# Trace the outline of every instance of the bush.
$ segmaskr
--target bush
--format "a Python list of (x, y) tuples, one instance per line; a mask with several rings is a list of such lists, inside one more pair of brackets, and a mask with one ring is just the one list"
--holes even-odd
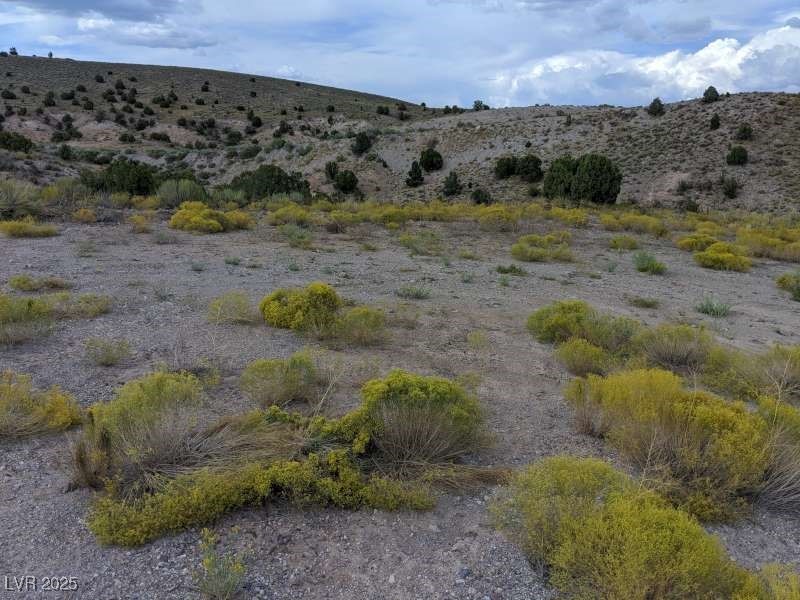
[(265, 408), (274, 405), (283, 406), (294, 401), (302, 401), (310, 404), (318, 400), (321, 389), (322, 379), (319, 375), (310, 352), (303, 351), (294, 354), (287, 359), (263, 359), (252, 362), (243, 371), (240, 380), (240, 388), (250, 399)]
[(513, 156), (499, 157), (495, 164), (495, 177), (498, 179), (507, 179), (517, 174), (517, 158)]
[(739, 125), (739, 126), (733, 138), (738, 141), (748, 141), (753, 139), (753, 130), (752, 126), (748, 123), (743, 123)]
[(531, 561), (543, 571), (549, 571), (552, 584), (572, 598), (666, 599), (730, 597), (746, 577), (724, 554), (721, 544), (684, 513), (665, 507), (661, 499), (651, 493), (641, 491), (629, 477), (599, 460), (560, 456), (545, 459), (529, 466), (515, 477), (510, 485), (490, 507), (495, 525), (522, 548)]
[(720, 96), (718, 92), (714, 86), (709, 86), (704, 92), (702, 98), (702, 103), (711, 103), (715, 102), (719, 100)]
[(167, 208), (176, 208), (185, 202), (202, 202), (206, 200), (207, 196), (203, 186), (194, 181), (186, 179), (177, 180), (171, 179), (165, 181), (160, 185), (156, 194), (162, 207)]
[(421, 153), (419, 161), (420, 166), (427, 172), (442, 170), (443, 165), (443, 157), (438, 151), (433, 148), (426, 148)]
[(647, 108), (647, 112), (650, 116), (657, 117), (662, 116), (665, 112), (665, 108), (660, 98), (656, 97), (649, 105)]
[(34, 389), (31, 384), (31, 377), (24, 375), (19, 375), (10, 371), (5, 371), (0, 376), (0, 438), (15, 438), (51, 432), (63, 431), (79, 424), (82, 419), (80, 407), (74, 398), (64, 393), (56, 385), (45, 391)]
[(382, 457), (397, 469), (417, 468), (421, 465), (453, 462), (476, 450), (482, 444), (483, 434), (482, 428), (483, 416), (477, 400), (456, 383), (443, 378), (421, 376), (395, 369), (387, 377), (367, 382), (362, 389), (362, 405), (349, 417), (364, 431), (368, 431), (370, 439)]
[(561, 231), (544, 235), (532, 234), (521, 237), (511, 248), (511, 254), (515, 259), (530, 262), (539, 262), (552, 260), (569, 262), (573, 259), (568, 243), (571, 237), (568, 231)]
[(451, 171), (444, 180), (442, 192), (445, 197), (451, 197), (460, 194), (463, 190), (463, 185), (460, 183), (458, 175), (455, 171)]
[(730, 150), (726, 158), (727, 164), (732, 165), (745, 165), (748, 161), (748, 154), (747, 149), (742, 146), (733, 146)]
[(245, 292), (241, 291), (232, 291), (224, 294), (211, 301), (208, 308), (208, 321), (216, 325), (225, 324), (247, 324), (255, 322), (256, 316), (249, 298)]
[(29, 217), (21, 220), (12, 220), (0, 221), (0, 231), (10, 238), (35, 238), (50, 237), (58, 235), (58, 231), (55, 226), (38, 224), (31, 218)]
[(531, 154), (529, 154), (517, 159), (516, 165), (516, 174), (524, 181), (531, 183), (537, 182), (541, 180), (543, 176), (543, 172), (541, 168), (542, 161), (539, 157)]
[(259, 309), (267, 323), (273, 327), (286, 328), (322, 336), (329, 334), (336, 321), (337, 312), (341, 306), (342, 302), (335, 290), (325, 283), (316, 282), (309, 284), (305, 289), (279, 289), (267, 296), (261, 301)]
[(81, 183), (94, 190), (110, 192), (125, 192), (131, 195), (150, 195), (155, 191), (157, 180), (157, 170), (150, 165), (130, 160), (123, 157), (115, 160), (102, 171), (98, 173), (83, 170), (80, 177)]
[(704, 251), (710, 246), (720, 241), (715, 237), (706, 233), (696, 232), (677, 239), (676, 245), (682, 250), (689, 251)]
[(248, 214), (240, 210), (224, 211), (213, 210), (201, 202), (184, 202), (170, 219), (169, 226), (174, 229), (204, 233), (216, 233), (240, 229), (247, 229), (253, 226), (253, 220)]
[(88, 224), (94, 223), (97, 221), (97, 217), (93, 209), (87, 208), (80, 208), (73, 212), (71, 215), (72, 220), (79, 223)]
[(211, 600), (231, 600), (239, 596), (244, 588), (245, 564), (239, 556), (221, 556), (216, 552), (217, 537), (208, 529), (204, 529), (201, 533), (202, 571), (194, 576), (196, 587), (204, 598)]
[(346, 194), (356, 191), (359, 181), (356, 175), (350, 170), (345, 170), (341, 171), (338, 171), (334, 179), (334, 187), (339, 191)]
[(661, 275), (665, 273), (667, 269), (665, 265), (657, 260), (652, 254), (642, 251), (635, 253), (633, 258), (636, 269), (640, 272), (644, 272), (653, 275)]
[(570, 198), (572, 194), (572, 187), (573, 181), (578, 164), (578, 162), (568, 154), (554, 160), (545, 174), (543, 184), (543, 193), (546, 198)]
[(638, 241), (633, 237), (626, 235), (618, 235), (611, 238), (609, 245), (610, 248), (616, 250), (636, 250), (639, 246)]
[(117, 340), (101, 338), (89, 338), (84, 342), (85, 350), (85, 355), (88, 361), (95, 365), (107, 367), (116, 365), (130, 357), (131, 353), (130, 344), (124, 339)]
[(731, 308), (729, 304), (721, 302), (709, 297), (702, 300), (696, 307), (696, 310), (701, 313), (717, 318), (729, 316)]
[(335, 328), (335, 334), (336, 338), (346, 342), (362, 346), (372, 345), (382, 342), (386, 337), (386, 314), (381, 310), (368, 307), (354, 307), (345, 312), (337, 322)]
[(409, 187), (418, 187), (424, 183), (424, 177), (422, 173), (422, 170), (418, 161), (413, 161), (406, 180), (406, 185)]
[(686, 369), (690, 371), (697, 372), (703, 368), (713, 344), (713, 340), (710, 334), (703, 329), (685, 325), (662, 324), (642, 331), (634, 338), (633, 343), (647, 360), (649, 364), (673, 370)]
[(229, 186), (233, 189), (240, 190), (245, 194), (247, 199), (261, 199), (280, 194), (299, 194), (304, 198), (310, 197), (310, 189), (308, 183), (299, 172), (287, 173), (277, 165), (261, 165), (256, 170), (242, 173), (234, 178)]
[(351, 147), (352, 152), (357, 155), (362, 155), (369, 151), (373, 145), (373, 141), (370, 135), (365, 132), (359, 132), (355, 137), (354, 142)]
[(793, 299), (800, 302), (800, 271), (792, 273), (786, 273), (777, 278), (776, 283), (779, 288), (790, 293)]
[(696, 262), (702, 267), (719, 270), (746, 272), (750, 269), (752, 262), (749, 258), (743, 255), (744, 251), (742, 248), (726, 242), (716, 242), (701, 252), (697, 252), (693, 255)]
[(769, 459), (767, 427), (763, 420), (740, 403), (732, 403), (705, 392), (684, 390), (681, 378), (667, 371), (652, 369), (628, 371), (603, 377), (593, 375), (573, 381), (566, 393), (567, 400), (576, 408), (579, 422), (584, 430), (607, 439), (638, 467), (646, 472), (649, 480), (677, 504), (703, 520), (725, 520), (739, 514), (764, 482)]
[(578, 376), (584, 376), (590, 373), (597, 374), (605, 374), (611, 367), (613, 363), (612, 357), (603, 349), (590, 343), (582, 338), (573, 338), (560, 345), (555, 352), (556, 359), (571, 373)]
[(4, 131), (0, 130), (0, 148), (14, 152), (19, 152), (28, 153), (33, 149), (34, 145), (32, 141), (23, 135), (17, 133)]
[(16, 290), (26, 292), (37, 292), (45, 289), (52, 290), (61, 290), (71, 288), (71, 284), (59, 278), (53, 277), (46, 277), (36, 278), (26, 274), (9, 277), (8, 283), (9, 287)]
[(740, 185), (737, 179), (733, 177), (723, 176), (721, 179), (721, 183), (723, 194), (727, 199), (733, 199), (737, 197)]
[(0, 293), (0, 345), (9, 345), (25, 341), (43, 334), (49, 330), (52, 314), (52, 309), (49, 303), (41, 298), (33, 298), (13, 296)]
[(720, 118), (718, 114), (713, 114), (709, 122), (709, 129), (713, 131), (719, 129), (721, 122), (720, 123)]
[(616, 164), (605, 156), (597, 154), (586, 154), (578, 160), (573, 181), (570, 187), (571, 197), (576, 200), (584, 200), (598, 203), (613, 204), (616, 200), (619, 193), (622, 180), (622, 173)]

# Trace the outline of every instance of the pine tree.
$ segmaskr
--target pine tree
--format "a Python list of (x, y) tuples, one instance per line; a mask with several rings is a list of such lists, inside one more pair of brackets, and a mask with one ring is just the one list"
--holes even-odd
[(407, 186), (412, 187), (417, 187), (421, 185), (424, 181), (422, 170), (418, 161), (413, 161), (409, 172), (406, 181)]

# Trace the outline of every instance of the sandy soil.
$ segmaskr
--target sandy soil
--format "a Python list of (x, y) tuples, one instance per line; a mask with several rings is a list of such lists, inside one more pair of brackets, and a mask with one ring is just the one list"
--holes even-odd
[[(210, 392), (209, 409), (217, 413), (238, 412), (250, 406), (236, 386), (238, 372), (254, 358), (286, 356), (309, 343), (292, 333), (263, 326), (211, 326), (205, 318), (208, 300), (231, 289), (244, 289), (254, 302), (273, 289), (323, 279), (352, 301), (385, 307), (394, 321), (390, 339), (378, 349), (326, 349), (328, 361), (343, 364), (341, 385), (328, 408), (336, 415), (357, 404), (359, 383), (396, 367), (450, 377), (472, 372), (482, 377), (478, 390), (497, 443), (478, 459), (482, 464), (521, 465), (555, 453), (613, 457), (598, 441), (576, 433), (560, 391), (569, 376), (552, 358), (552, 349), (533, 340), (523, 326), (530, 311), (559, 298), (582, 298), (601, 308), (653, 323), (666, 320), (701, 321), (734, 346), (757, 351), (774, 342), (800, 344), (800, 307), (775, 288), (773, 279), (788, 266), (762, 259), (748, 274), (705, 271), (669, 242), (643, 238), (641, 243), (670, 267), (664, 278), (636, 273), (630, 255), (607, 250), (607, 232), (576, 230), (573, 245), (578, 261), (570, 264), (523, 264), (529, 275), (509, 278), (509, 287), (500, 285), (496, 265), (513, 263), (507, 251), (517, 234), (485, 233), (466, 223), (418, 227), (439, 232), (447, 247), (446, 257), (411, 257), (386, 230), (368, 227), (337, 235), (316, 232), (315, 252), (290, 249), (271, 226), (217, 237), (168, 232), (174, 243), (156, 244), (155, 235), (134, 235), (124, 225), (65, 225), (59, 237), (37, 240), (0, 239), (0, 282), (20, 272), (61, 277), (76, 283), (75, 291), (109, 294), (115, 298), (114, 311), (95, 320), (63, 322), (48, 338), (0, 351), (0, 368), (31, 374), (37, 387), (59, 384), (86, 405), (111, 398), (116, 386), (147, 372), (176, 353), (209, 358), (222, 367), (222, 384)], [(474, 496), (444, 495), (435, 510), (423, 513), (352, 512), (273, 505), (229, 515), (216, 524), (224, 549), (246, 552), (248, 598), (431, 598), (522, 599), (551, 597), (542, 577), (529, 566), (522, 554), (490, 527), (485, 506), (493, 490)], [(194, 598), (192, 572), (199, 564), (197, 529), (132, 550), (98, 547), (83, 521), (91, 495), (88, 491), (64, 492), (68, 479), (62, 466), (69, 445), (64, 435), (0, 444), (0, 575), (76, 576), (81, 586), (74, 598)], [(749, 567), (772, 561), (800, 563), (800, 519), (759, 512), (743, 523), (715, 528), (736, 560)], [(137, 352), (131, 360), (111, 368), (94, 367), (83, 358), (83, 340), (95, 336), (126, 338)], [(694, 307), (707, 294), (734, 306), (729, 318), (715, 319), (698, 314)], [(394, 292), (404, 284), (428, 288), (430, 299), (402, 302)], [(636, 309), (626, 302), (632, 296), (659, 298), (659, 310)], [(489, 342), (483, 349), (467, 343), (467, 333), (479, 330), (484, 331)], [(97, 249), (93, 256), (78, 257), (75, 244), (91, 240)], [(17, 594), (0, 589), (0, 598), (54, 597), (54, 593)], [(471, 250), (480, 260), (458, 259), (461, 250)], [(228, 256), (242, 259), (238, 266), (224, 263)], [(376, 251), (361, 248), (367, 239)]]

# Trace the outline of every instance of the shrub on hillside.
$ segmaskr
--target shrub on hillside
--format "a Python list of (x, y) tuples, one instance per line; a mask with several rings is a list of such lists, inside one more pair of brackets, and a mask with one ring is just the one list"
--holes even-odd
[(748, 257), (744, 255), (744, 249), (728, 242), (716, 242), (702, 251), (693, 253), (694, 259), (702, 267), (719, 270), (746, 272), (750, 269), (752, 262)]
[(709, 86), (704, 92), (702, 98), (702, 103), (712, 103), (718, 101), (720, 97), (719, 93), (714, 86)]
[(517, 159), (516, 164), (516, 173), (523, 181), (531, 183), (537, 182), (541, 180), (543, 176), (543, 172), (541, 166), (542, 162), (540, 158), (532, 154), (527, 154)]
[(740, 141), (749, 141), (753, 139), (753, 130), (752, 126), (748, 123), (743, 123), (739, 125), (733, 139)]
[(740, 166), (746, 164), (748, 161), (748, 153), (746, 149), (742, 146), (733, 146), (730, 150), (726, 158), (726, 162), (730, 165)]
[(463, 186), (460, 181), (456, 171), (451, 171), (444, 180), (442, 192), (445, 197), (451, 197), (460, 194), (463, 190)]
[(304, 179), (301, 173), (295, 172), (289, 174), (276, 165), (262, 165), (254, 171), (245, 172), (235, 177), (230, 184), (231, 189), (240, 190), (245, 194), (247, 199), (264, 199), (277, 194), (299, 194), (306, 198), (310, 197), (310, 190), (308, 182)]
[(155, 191), (157, 182), (157, 171), (154, 167), (122, 157), (115, 160), (101, 172), (81, 171), (80, 182), (91, 189), (108, 192), (125, 192), (131, 195), (150, 195)]
[(34, 144), (30, 139), (18, 133), (5, 131), (0, 130), (0, 148), (14, 152), (18, 152), (29, 153), (33, 148)]
[(507, 179), (517, 174), (517, 158), (513, 156), (505, 156), (497, 159), (494, 170), (496, 179)]
[(337, 172), (334, 179), (334, 187), (339, 191), (345, 194), (351, 193), (357, 190), (359, 181), (358, 178), (352, 170), (343, 170)]
[(661, 116), (665, 114), (665, 108), (660, 98), (656, 97), (647, 107), (647, 112), (650, 116), (657, 117)]
[(571, 198), (572, 185), (577, 167), (577, 161), (569, 155), (565, 155), (553, 161), (545, 174), (543, 184), (543, 193), (546, 198)]
[(367, 132), (359, 132), (355, 137), (354, 141), (351, 147), (353, 153), (359, 156), (364, 154), (370, 150), (373, 144), (373, 139)]
[(164, 181), (159, 187), (156, 194), (162, 207), (167, 208), (176, 208), (185, 202), (202, 202), (206, 200), (207, 196), (204, 187), (193, 180), (183, 179), (177, 180), (172, 179)]
[(415, 160), (412, 164), (406, 179), (406, 185), (409, 187), (418, 187), (424, 183), (424, 177), (419, 162)]
[(419, 161), (420, 165), (426, 172), (437, 171), (442, 169), (444, 163), (442, 155), (434, 148), (425, 148), (421, 153)]
[(613, 204), (616, 200), (619, 193), (622, 180), (622, 173), (616, 164), (605, 156), (597, 154), (586, 154), (579, 159), (570, 188), (571, 197), (576, 200), (584, 200), (598, 203)]
[(515, 259), (528, 262), (561, 261), (568, 262), (572, 261), (573, 257), (569, 248), (569, 243), (571, 236), (568, 231), (557, 231), (545, 235), (531, 234), (521, 237), (511, 248), (511, 254)]
[(632, 341), (646, 359), (649, 364), (672, 370), (688, 370), (692, 372), (699, 372), (704, 366), (713, 345), (713, 338), (708, 332), (701, 328), (684, 325), (661, 324), (653, 328), (649, 328), (640, 332)]

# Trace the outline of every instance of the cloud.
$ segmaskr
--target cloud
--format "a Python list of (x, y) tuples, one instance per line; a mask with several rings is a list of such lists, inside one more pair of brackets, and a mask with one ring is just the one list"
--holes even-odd
[(793, 18), (789, 18), (786, 22), (786, 26), (787, 26), (795, 28), (800, 28), (800, 17), (791, 17)]
[(189, 11), (198, 4), (193, 0), (22, 0), (14, 3), (20, 6), (24, 6), (37, 10), (71, 16), (79, 16), (91, 13), (103, 15), (111, 18), (135, 21), (153, 21), (172, 13)]
[(495, 103), (507, 105), (531, 103), (566, 103), (578, 101), (583, 104), (607, 103), (626, 104), (644, 103), (657, 96), (667, 99), (684, 99), (698, 96), (710, 84), (722, 90), (734, 92), (755, 89), (766, 91), (778, 90), (800, 91), (800, 30), (785, 26), (757, 35), (745, 44), (731, 38), (716, 39), (694, 53), (675, 50), (654, 56), (639, 56), (613, 51), (591, 50), (559, 54), (534, 62), (514, 71), (498, 74), (493, 83)]

